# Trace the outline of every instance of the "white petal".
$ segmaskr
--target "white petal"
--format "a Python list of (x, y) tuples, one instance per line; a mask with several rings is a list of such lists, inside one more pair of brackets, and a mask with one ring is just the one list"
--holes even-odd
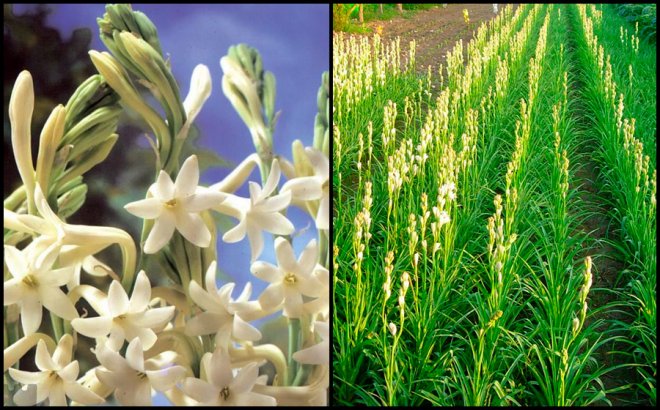
[(266, 198), (255, 207), (257, 210), (271, 213), (280, 211), (287, 207), (291, 202), (292, 196), (290, 191), (285, 191), (277, 195)]
[(302, 295), (298, 292), (294, 291), (289, 291), (287, 295), (287, 288), (285, 288), (285, 295), (284, 304), (283, 315), (292, 318), (296, 318), (300, 317), (303, 313), (302, 305), (303, 303)]
[(244, 341), (255, 341), (260, 340), (262, 336), (258, 329), (241, 319), (238, 315), (234, 315), (233, 325), (232, 332), (233, 337), (237, 340)]
[(63, 291), (58, 288), (51, 288), (46, 290), (40, 288), (40, 293), (42, 297), (43, 304), (49, 311), (66, 320), (72, 320), (78, 317), (78, 314), (70, 299), (65, 295)]
[(98, 316), (100, 317), (86, 318), (81, 318), (73, 319), (71, 322), (72, 327), (79, 333), (90, 338), (97, 338), (106, 336), (110, 333), (112, 325), (112, 318), (107, 316)]
[(132, 317), (134, 325), (140, 327), (157, 328), (163, 326), (170, 320), (171, 320), (175, 313), (175, 306), (165, 306), (167, 307), (147, 309), (144, 313)]
[(138, 274), (131, 298), (129, 302), (128, 313), (134, 313), (141, 312), (146, 309), (151, 298), (151, 287), (150, 282), (145, 272), (142, 269)]
[(280, 269), (274, 266), (269, 263), (261, 261), (255, 261), (251, 266), (251, 271), (257, 278), (261, 279), (270, 283), (278, 283), (282, 281), (284, 274)]
[(140, 341), (144, 350), (148, 350), (154, 345), (157, 340), (157, 337), (155, 333), (152, 329), (134, 325), (129, 323), (123, 329), (125, 332), (125, 336), (124, 336), (126, 340), (132, 340), (138, 337)]
[(59, 368), (53, 360), (51, 356), (46, 347), (44, 340), (39, 340), (36, 351), (35, 358), (35, 362), (38, 368), (43, 371), (54, 370)]
[(34, 198), (36, 206), (39, 212), (44, 218), (52, 223), (61, 223), (61, 222), (57, 215), (53, 212), (48, 203), (38, 182), (35, 187)]
[(284, 299), (284, 290), (282, 284), (271, 284), (263, 291), (259, 298), (259, 302), (264, 310), (269, 310), (281, 304)]
[(50, 271), (43, 272), (38, 275), (38, 280), (40, 284), (40, 288), (53, 287), (60, 288), (58, 287), (63, 286), (73, 279), (75, 269), (74, 265)]
[(144, 362), (143, 347), (139, 338), (134, 338), (129, 344), (126, 351), (126, 360), (131, 367), (135, 370), (142, 372), (144, 372)]
[(25, 385), (32, 384), (38, 384), (42, 383), (44, 379), (49, 376), (43, 372), (29, 372), (15, 369), (10, 367), (8, 370), (11, 377), (16, 381), (20, 383)]
[(281, 192), (285, 192), (290, 191), (293, 198), (305, 201), (314, 200), (321, 198), (323, 194), (322, 185), (322, 181), (316, 177), (300, 177), (287, 181), (282, 187)]
[(186, 329), (186, 334), (193, 336), (215, 334), (227, 321), (224, 315), (206, 312), (203, 312), (187, 321), (185, 329)]
[(248, 224), (247, 229), (247, 233), (250, 244), (251, 252), (251, 261), (249, 262), (254, 262), (260, 255), (263, 249), (263, 238), (261, 230), (256, 226), (252, 224)]
[(209, 266), (205, 275), (205, 281), (206, 289), (209, 293), (213, 294), (217, 294), (216, 274), (217, 270), (217, 261), (212, 261)]
[(277, 261), (282, 271), (287, 272), (298, 272), (298, 266), (293, 249), (289, 241), (282, 237), (278, 237), (275, 241), (275, 249)]
[(178, 198), (184, 198), (195, 193), (199, 180), (199, 174), (198, 161), (196, 155), (192, 155), (186, 159), (181, 167), (176, 179), (175, 186), (175, 196)]
[(74, 382), (78, 376), (79, 372), (79, 364), (77, 360), (75, 360), (67, 365), (56, 373), (66, 382)]
[(154, 196), (162, 201), (168, 201), (174, 198), (175, 186), (170, 177), (165, 171), (161, 170), (158, 177), (156, 183), (150, 188), (153, 190)]
[(187, 377), (184, 382), (182, 390), (189, 396), (195, 400), (201, 403), (206, 403), (210, 402), (216, 398), (220, 392), (219, 390), (209, 383), (205, 381), (195, 378)]
[(21, 321), (24, 335), (29, 335), (36, 332), (41, 324), (42, 316), (42, 304), (35, 292), (35, 294), (26, 295), (21, 302)]
[(196, 246), (203, 248), (210, 246), (211, 235), (208, 229), (199, 215), (194, 213), (180, 212), (176, 212), (176, 228), (187, 240)]
[(50, 388), (48, 396), (49, 400), (49, 406), (55, 406), (62, 407), (67, 406), (67, 401), (64, 388), (63, 382), (61, 380), (53, 383)]
[(329, 221), (330, 217), (329, 216), (330, 204), (328, 195), (324, 195), (320, 202), (319, 208), (317, 212), (317, 216), (315, 220), (317, 229), (321, 229), (328, 230), (329, 228)]
[(250, 297), (252, 291), (252, 287), (251, 282), (246, 282), (246, 283), (243, 290), (239, 296), (236, 300), (236, 302), (239, 302), (248, 301)]
[(303, 275), (309, 276), (316, 265), (318, 260), (318, 247), (315, 239), (312, 239), (307, 245), (301, 254), (298, 261), (299, 269), (301, 269), (297, 272)]
[(182, 206), (187, 212), (196, 213), (206, 210), (218, 205), (224, 201), (226, 197), (226, 194), (205, 188), (198, 188), (193, 195), (191, 195), (182, 199)]
[(6, 245), (4, 246), (5, 256), (5, 260), (8, 269), (11, 275), (15, 278), (20, 279), (27, 275), (29, 271), (28, 264), (24, 254), (14, 246)]
[(3, 304), (6, 306), (14, 304), (20, 302), (23, 296), (24, 292), (24, 287), (21, 279), (13, 278), (4, 283)]
[(277, 212), (270, 213), (251, 213), (251, 222), (252, 222), (261, 229), (276, 235), (289, 235), (293, 233), (295, 229), (292, 223), (283, 215)]
[(180, 380), (185, 376), (186, 370), (181, 366), (177, 365), (154, 371), (147, 371), (146, 373), (150, 381), (153, 388), (159, 391), (166, 391), (170, 389)]
[(52, 357), (53, 361), (60, 367), (63, 367), (70, 363), (72, 358), (72, 354), (73, 340), (72, 336), (68, 334), (64, 334), (60, 339), (54, 353)]
[(70, 382), (64, 384), (65, 391), (67, 396), (71, 398), (72, 400), (85, 405), (95, 405), (101, 404), (106, 401), (89, 389), (75, 382)]
[(305, 349), (298, 351), (293, 354), (293, 358), (300, 363), (320, 365), (327, 365), (329, 362), (329, 344), (325, 341)]
[[(20, 390), (18, 390), (14, 396), (14, 403), (19, 406), (34, 406), (37, 402), (37, 384), (29, 384), (31, 385), (22, 386)], [(10, 372), (15, 369), (9, 368)]]
[(124, 406), (131, 406), (144, 407), (152, 405), (151, 394), (151, 386), (146, 378), (145, 380), (138, 382), (132, 386), (123, 387), (115, 389), (115, 398)]
[(222, 238), (224, 242), (229, 243), (233, 243), (237, 242), (241, 240), (245, 237), (247, 224), (245, 218), (242, 218), (236, 226), (225, 233)]
[(210, 368), (206, 368), (207, 376), (208, 380), (216, 387), (221, 387), (230, 385), (233, 379), (230, 358), (227, 352), (222, 349), (216, 348), (216, 349), (211, 358), (210, 363)]
[(239, 395), (250, 391), (254, 385), (258, 376), (258, 366), (256, 362), (251, 362), (239, 370), (231, 386), (232, 393)]
[(269, 176), (263, 188), (262, 195), (265, 197), (270, 196), (277, 186), (278, 185), (281, 173), (279, 163), (277, 159), (273, 159), (273, 160)]
[(163, 210), (163, 206), (162, 201), (158, 198), (151, 197), (126, 204), (124, 207), (128, 212), (134, 215), (144, 219), (155, 219), (161, 214)]
[(318, 297), (324, 289), (324, 286), (313, 276), (305, 276), (297, 275), (297, 291), (307, 296), (314, 297)]
[(128, 312), (129, 304), (129, 299), (125, 291), (119, 282), (115, 280), (110, 285), (108, 294), (107, 303), (108, 309), (110, 316), (115, 317), (122, 315)]
[(158, 219), (156, 219), (153, 227), (144, 245), (144, 252), (148, 254), (152, 254), (157, 252), (169, 242), (175, 230), (175, 217), (173, 213), (169, 212), (163, 212)]
[(191, 281), (189, 288), (189, 294), (192, 300), (199, 306), (206, 311), (217, 313), (221, 313), (222, 309), (218, 302), (212, 295), (205, 291), (195, 282)]
[(322, 340), (329, 340), (329, 323), (325, 322), (315, 321), (314, 324), (314, 328), (316, 332), (317, 333), (321, 336)]
[(319, 150), (315, 148), (311, 147), (306, 147), (305, 152), (307, 155), (314, 170), (315, 174), (325, 180), (329, 180), (329, 159)]
[(224, 285), (217, 291), (216, 296), (217, 294), (217, 299), (222, 306), (225, 311), (231, 300), (231, 294), (235, 286), (235, 283), (231, 282)]
[(240, 406), (254, 406), (258, 407), (267, 406), (276, 406), (277, 402), (275, 398), (270, 396), (252, 392), (249, 392), (238, 397), (235, 405)]

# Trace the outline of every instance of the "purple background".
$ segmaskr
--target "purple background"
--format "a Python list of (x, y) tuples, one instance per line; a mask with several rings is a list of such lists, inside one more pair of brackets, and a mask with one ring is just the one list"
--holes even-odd
[[(323, 71), (329, 70), (329, 5), (225, 5), (195, 4), (177, 5), (133, 4), (133, 9), (144, 12), (153, 22), (158, 30), (161, 46), (165, 55), (169, 55), (173, 72), (180, 85), (182, 99), (187, 95), (192, 71), (196, 65), (202, 63), (210, 68), (213, 86), (212, 93), (195, 121), (202, 134), (199, 145), (216, 151), (222, 157), (237, 164), (254, 150), (249, 132), (223, 93), (221, 87), (222, 71), (218, 62), (232, 44), (246, 43), (258, 49), (261, 54), (265, 69), (273, 72), (277, 81), (276, 110), (282, 111), (274, 136), (274, 151), (291, 160), (291, 142), (298, 138), (306, 145), (312, 145), (314, 118), (317, 112), (316, 97)], [(63, 4), (48, 6), (53, 10), (48, 19), (49, 25), (59, 29), (64, 39), (69, 39), (74, 28), (87, 27), (92, 30), (92, 49), (107, 51), (99, 38), (96, 19), (104, 14), (104, 4)], [(237, 244), (227, 244), (218, 239), (218, 263), (221, 270), (231, 276), (236, 283), (234, 298), (241, 290), (248, 279), (253, 285), (253, 299), (268, 285), (251, 276), (249, 270), (250, 248), (247, 238)], [(298, 255), (310, 239), (316, 238), (316, 230), (310, 217), (296, 208), (290, 208), (288, 215), (298, 230), (309, 225), (309, 229), (294, 238), (294, 247)], [(202, 173), (200, 185), (209, 185), (222, 179), (231, 170), (215, 168)], [(276, 264), (271, 235), (266, 234), (264, 250), (260, 259)], [(35, 6), (15, 4), (14, 13), (19, 14)], [(153, 404), (160, 405), (169, 403), (158, 395)], [(246, 185), (236, 193), (245, 197), (249, 196)], [(256, 169), (249, 180), (260, 182), (260, 177)]]

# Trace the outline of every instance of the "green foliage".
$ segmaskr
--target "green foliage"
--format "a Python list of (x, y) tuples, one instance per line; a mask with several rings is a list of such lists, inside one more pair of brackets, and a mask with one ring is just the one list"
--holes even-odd
[(641, 38), (652, 43), (656, 43), (656, 4), (614, 4), (611, 6), (633, 26), (635, 23), (639, 23), (640, 29), (640, 38)]

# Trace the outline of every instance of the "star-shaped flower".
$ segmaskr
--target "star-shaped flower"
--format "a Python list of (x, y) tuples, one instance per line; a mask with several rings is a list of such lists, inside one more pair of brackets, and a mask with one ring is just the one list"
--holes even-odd
[(211, 241), (211, 234), (198, 213), (208, 209), (220, 203), (225, 198), (225, 194), (198, 186), (199, 178), (198, 160), (196, 156), (192, 155), (183, 164), (174, 183), (165, 171), (161, 171), (157, 180), (149, 189), (147, 198), (127, 204), (124, 208), (129, 212), (144, 219), (155, 219), (155, 223), (144, 245), (144, 253), (152, 254), (157, 252), (168, 243), (176, 229), (190, 242), (199, 247), (205, 248), (209, 246)]
[(277, 187), (281, 174), (278, 160), (273, 160), (271, 171), (263, 188), (256, 183), (249, 181), (250, 198), (244, 198), (233, 195), (228, 195), (226, 200), (213, 209), (239, 219), (239, 224), (224, 234), (223, 240), (228, 243), (233, 243), (242, 240), (247, 233), (251, 247), (251, 261), (255, 260), (261, 253), (263, 249), (263, 241), (262, 230), (278, 235), (290, 235), (294, 230), (293, 224), (280, 212), (289, 205), (292, 193), (288, 192), (272, 195)]
[(191, 281), (189, 289), (190, 296), (194, 302), (205, 310), (186, 323), (186, 332), (194, 336), (210, 334), (216, 334), (216, 345), (228, 348), (232, 338), (243, 341), (255, 341), (261, 338), (259, 330), (252, 326), (240, 317), (240, 311), (244, 309), (251, 293), (251, 286), (248, 281), (243, 291), (236, 301), (232, 301), (231, 294), (235, 284), (231, 283), (226, 284), (218, 290), (216, 283), (216, 261), (210, 264), (205, 277), (206, 290), (202, 289), (195, 281)]
[(293, 358), (300, 363), (320, 365), (329, 365), (329, 352), (330, 348), (329, 343), (329, 324), (325, 322), (314, 321), (314, 330), (321, 336), (321, 342), (315, 345), (305, 349), (303, 349), (293, 354)]
[(329, 195), (329, 162), (327, 157), (320, 151), (312, 147), (306, 147), (305, 151), (314, 172), (314, 176), (299, 176), (288, 181), (282, 187), (282, 192), (290, 191), (292, 194), (292, 200), (305, 202), (310, 201), (321, 200), (312, 207), (312, 211), (315, 211), (315, 220), (317, 229), (329, 229), (329, 212), (330, 208)]
[(51, 357), (43, 340), (39, 340), (36, 351), (35, 360), (39, 372), (30, 372), (9, 368), (9, 375), (18, 382), (25, 386), (14, 395), (14, 402), (20, 406), (33, 406), (49, 398), (49, 406), (67, 406), (67, 397), (77, 402), (87, 405), (97, 405), (103, 403), (104, 399), (100, 397), (90, 390), (75, 382), (79, 372), (79, 365), (77, 360), (71, 362), (73, 340), (70, 335), (64, 334), (60, 340), (54, 353)]
[(71, 324), (76, 331), (88, 337), (97, 338), (106, 337), (109, 333), (108, 347), (118, 351), (122, 346), (124, 340), (130, 341), (138, 337), (145, 349), (151, 348), (157, 340), (156, 333), (151, 329), (163, 327), (173, 316), (175, 311), (175, 306), (148, 309), (151, 298), (151, 285), (144, 271), (140, 271), (137, 277), (133, 293), (130, 299), (118, 281), (113, 281), (110, 286), (105, 304), (101, 303), (105, 308), (100, 312), (98, 317), (74, 319)]
[(262, 261), (258, 261), (252, 264), (251, 271), (257, 277), (270, 283), (260, 296), (259, 301), (263, 309), (268, 311), (279, 306), (284, 302), (283, 315), (292, 318), (300, 317), (303, 313), (303, 295), (317, 298), (324, 287), (313, 274), (317, 264), (318, 248), (315, 240), (310, 241), (299, 257), (298, 261), (296, 261), (292, 245), (285, 239), (279, 236), (275, 241), (275, 249), (278, 267)]
[(275, 406), (277, 401), (273, 397), (253, 392), (253, 388), (257, 383), (264, 384), (264, 376), (258, 376), (258, 363), (251, 362), (239, 370), (237, 374), (233, 375), (229, 354), (223, 348), (216, 348), (214, 354), (206, 353), (202, 359), (203, 372), (207, 379), (186, 378), (183, 385), (183, 391), (202, 405), (211, 406)]
[(173, 365), (163, 368), (155, 363), (150, 359), (145, 362), (143, 347), (139, 338), (134, 338), (127, 347), (125, 358), (115, 351), (104, 345), (103, 341), (97, 344), (96, 351), (96, 356), (99, 362), (103, 367), (96, 368), (96, 376), (104, 385), (115, 389), (115, 397), (122, 406), (148, 406), (152, 405), (151, 389), (166, 391), (170, 389), (185, 376), (186, 369), (178, 365)]
[[(35, 240), (22, 251), (13, 246), (8, 245), (4, 246), (6, 264), (12, 278), (4, 283), (4, 306), (19, 304), (21, 311), (20, 315), (24, 334), (28, 335), (36, 332), (42, 321), (42, 305), (58, 316), (68, 320), (77, 318), (78, 314), (73, 304), (60, 288), (71, 280), (73, 276), (73, 267), (68, 267), (53, 269), (53, 265), (57, 257), (58, 248), (43, 247), (39, 240)], [(40, 254), (44, 249), (48, 250), (46, 254)]]

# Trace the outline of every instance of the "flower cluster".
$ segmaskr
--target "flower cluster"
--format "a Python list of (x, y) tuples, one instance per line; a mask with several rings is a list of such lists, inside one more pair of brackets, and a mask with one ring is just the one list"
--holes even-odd
[[(89, 52), (98, 73), (80, 87), (66, 106), (57, 106), (43, 129), (36, 169), (32, 161), (29, 130), (34, 103), (31, 73), (23, 70), (13, 88), (9, 110), (14, 154), (23, 185), (5, 201), (5, 352), (6, 392), (17, 405), (102, 404), (112, 396), (122, 406), (151, 406), (153, 390), (161, 392), (175, 405), (326, 405), (329, 361), (329, 247), (328, 74), (322, 77), (313, 145), (307, 146), (297, 140), (292, 143), (292, 162), (273, 152), (275, 79), (264, 69), (258, 51), (243, 44), (232, 47), (220, 63), (223, 70), (222, 89), (249, 129), (256, 149), (223, 180), (209, 186), (200, 185), (198, 156), (190, 155), (179, 165), (182, 144), (212, 89), (211, 71), (204, 64), (195, 67), (187, 97), (181, 102), (179, 89), (163, 56), (154, 24), (143, 14), (126, 5), (109, 5), (99, 23), (101, 37), (111, 53)], [(118, 228), (68, 224), (65, 219), (84, 204), (84, 173), (105, 159), (118, 137), (115, 133), (122, 100), (123, 106), (137, 112), (157, 139), (156, 177), (142, 199), (124, 205), (125, 210), (143, 223), (142, 240), (137, 248), (130, 234)], [(235, 283), (217, 284), (217, 233), (212, 213), (233, 217), (238, 223), (220, 237), (226, 244), (248, 239), (251, 250), (251, 274), (269, 284), (254, 300), (249, 281), (238, 297), (232, 297)], [(264, 335), (252, 322), (278, 312), (285, 317), (290, 337), (287, 355), (275, 344), (259, 343)], [(285, 212), (293, 205), (308, 213), (319, 233), (297, 257), (292, 243), (295, 227)], [(277, 266), (261, 260), (265, 232), (273, 234)], [(100, 252), (116, 243), (121, 251), (121, 270), (103, 261)], [(20, 370), (17, 362), (35, 345), (37, 373)], [(135, 88), (134, 81), (147, 86), (167, 118), (163, 118)], [(81, 279), (82, 271), (97, 278), (98, 288)], [(82, 338), (91, 343), (91, 357), (78, 347)], [(261, 183), (247, 180), (256, 167), (261, 172)], [(85, 133), (85, 125), (98, 121), (97, 134)], [(277, 372), (272, 378), (261, 368), (269, 361)], [(250, 197), (235, 194), (247, 181)], [(144, 262), (147, 255), (160, 265), (161, 271)], [(53, 326), (43, 326), (43, 307)], [(99, 91), (109, 96), (98, 100)]]

